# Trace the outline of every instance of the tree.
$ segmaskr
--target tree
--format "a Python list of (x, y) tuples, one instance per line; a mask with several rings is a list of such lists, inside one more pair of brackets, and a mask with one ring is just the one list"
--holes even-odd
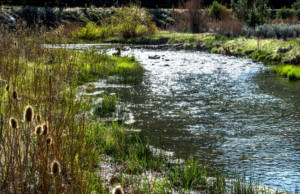
[(260, 25), (267, 22), (270, 16), (270, 10), (267, 5), (268, 1), (269, 0), (238, 0), (236, 3), (232, 0), (231, 5), (234, 13), (236, 17), (244, 21), (248, 26), (253, 27)]

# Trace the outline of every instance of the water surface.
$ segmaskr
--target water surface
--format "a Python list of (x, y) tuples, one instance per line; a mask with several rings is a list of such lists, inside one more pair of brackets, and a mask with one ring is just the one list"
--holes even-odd
[[(106, 92), (114, 92), (127, 107), (134, 121), (133, 127), (140, 129), (147, 135), (153, 145), (162, 147), (169, 151), (174, 151), (178, 157), (198, 156), (202, 162), (209, 162), (215, 167), (233, 171), (238, 170), (240, 174), (254, 177), (255, 180), (259, 179), (261, 184), (274, 188), (278, 188), (293, 192), (300, 192), (300, 82), (290, 82), (271, 73), (267, 67), (251, 60), (192, 51), (176, 51), (156, 50), (144, 48), (123, 50), (122, 55), (135, 56), (141, 63), (146, 71), (143, 83), (137, 86), (123, 87), (116, 85), (108, 85), (103, 82), (97, 83), (100, 91), (105, 87)], [(155, 55), (159, 56), (159, 59), (148, 59)]]

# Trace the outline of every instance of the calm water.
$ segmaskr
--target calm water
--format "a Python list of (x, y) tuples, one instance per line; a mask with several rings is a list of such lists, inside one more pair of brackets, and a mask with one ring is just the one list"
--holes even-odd
[[(96, 84), (98, 89), (116, 93), (128, 109), (134, 122), (133, 126), (143, 131), (151, 141), (152, 144), (174, 152), (178, 157), (198, 156), (204, 162), (210, 162), (213, 166), (232, 171), (238, 170), (240, 174), (259, 178), (260, 183), (274, 188), (278, 187), (293, 192), (300, 192), (300, 82), (290, 82), (269, 72), (268, 68), (251, 60), (192, 51), (164, 51), (142, 48), (144, 49), (130, 49), (123, 51), (121, 55), (135, 56), (141, 63), (146, 71), (142, 85), (127, 87), (112, 85), (108, 85), (103, 82)], [(159, 55), (160, 59), (149, 59), (149, 56)]]

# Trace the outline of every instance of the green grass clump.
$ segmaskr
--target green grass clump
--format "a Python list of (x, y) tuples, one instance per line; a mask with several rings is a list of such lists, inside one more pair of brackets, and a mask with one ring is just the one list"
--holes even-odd
[(290, 80), (300, 80), (300, 66), (290, 65), (281, 65), (279, 66), (278, 66), (274, 68), (274, 72), (275, 72), (280, 75), (286, 77)]
[(116, 37), (131, 38), (143, 36), (155, 33), (157, 29), (155, 24), (152, 20), (152, 15), (146, 10), (142, 8), (135, 5), (127, 6), (117, 9), (116, 9), (114, 14), (110, 18), (102, 19), (100, 26), (93, 22), (89, 22), (85, 27), (73, 32), (73, 37), (84, 39), (101, 39), (101, 40), (112, 37)]
[[(110, 76), (116, 76), (114, 82), (120, 83), (137, 84), (141, 82), (143, 74), (143, 69), (140, 64), (136, 61), (134, 57), (120, 57), (110, 56), (91, 51), (77, 52), (71, 52), (70, 50), (69, 55), (71, 58), (68, 62), (72, 64), (73, 70), (77, 77), (76, 81), (79, 86), (87, 82), (92, 82), (97, 81), (100, 79), (104, 79)], [(59, 50), (55, 52), (60, 52)]]
[(107, 95), (103, 95), (103, 99), (100, 105), (95, 108), (94, 115), (98, 116), (99, 117), (105, 117), (112, 116), (112, 114), (116, 111), (117, 107), (116, 106), (118, 101), (116, 95), (109, 96)]

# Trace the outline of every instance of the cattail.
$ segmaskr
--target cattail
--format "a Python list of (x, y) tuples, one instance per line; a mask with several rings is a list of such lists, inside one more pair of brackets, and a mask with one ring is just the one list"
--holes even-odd
[(119, 185), (115, 187), (112, 192), (114, 194), (124, 194), (123, 188)]
[(18, 98), (18, 94), (16, 90), (14, 90), (12, 94), (13, 99), (17, 100)]
[(34, 110), (32, 106), (27, 106), (25, 109), (24, 114), (24, 118), (25, 122), (29, 122), (28, 123), (33, 121), (34, 115)]
[(5, 91), (9, 91), (10, 90), (10, 86), (8, 84), (5, 89), (7, 90)]
[(38, 114), (36, 116), (36, 120), (39, 124), (41, 121), (41, 116), (42, 115)]
[(43, 130), (42, 126), (41, 125), (37, 125), (39, 126), (36, 126), (35, 130), (35, 134), (38, 136), (42, 134)]
[(61, 170), (60, 167), (60, 163), (58, 161), (54, 160), (51, 165), (51, 173), (54, 175), (59, 175)]
[(49, 126), (48, 123), (44, 123), (42, 127), (43, 127), (43, 135), (47, 135), (49, 130)]
[(48, 146), (52, 145), (53, 141), (51, 137), (49, 136), (48, 138), (47, 136), (46, 143)]
[(11, 117), (9, 121), (10, 126), (14, 129), (16, 129), (18, 126), (18, 122), (16, 118), (12, 117)]

